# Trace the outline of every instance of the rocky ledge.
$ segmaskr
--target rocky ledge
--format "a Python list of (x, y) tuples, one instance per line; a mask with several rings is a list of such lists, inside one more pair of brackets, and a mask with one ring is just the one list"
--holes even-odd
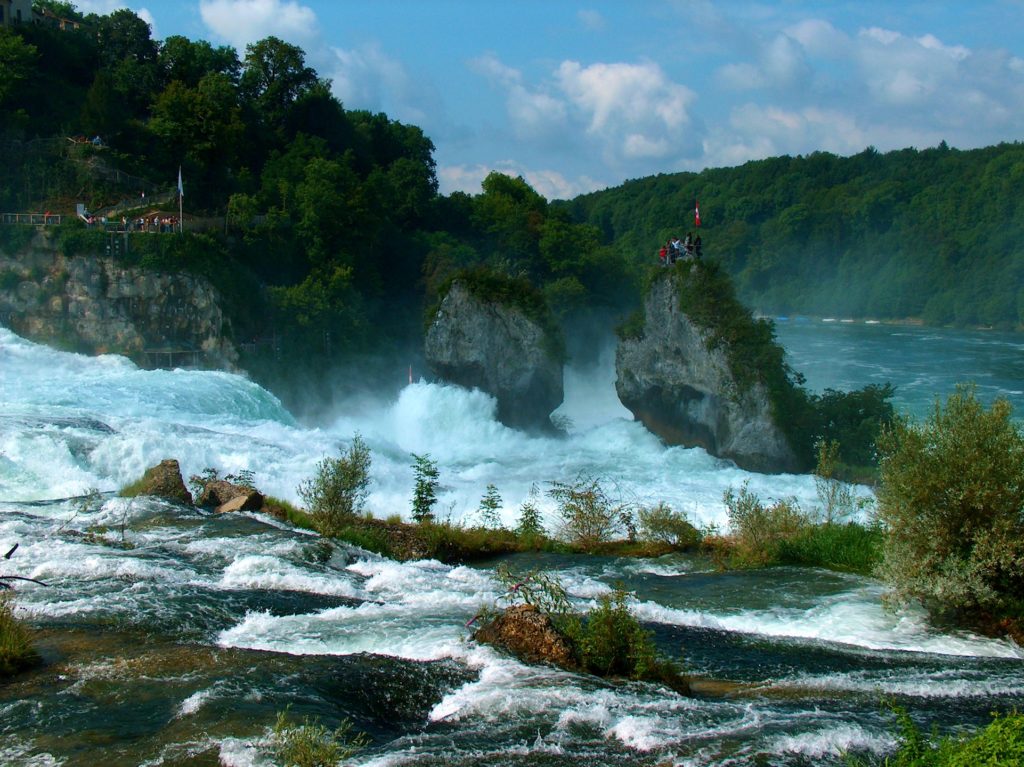
[(551, 428), (550, 414), (563, 400), (563, 379), (562, 360), (551, 349), (547, 331), (518, 306), (480, 299), (463, 282), (455, 281), (441, 302), (426, 334), (425, 351), (427, 362), (434, 374), (446, 381), (470, 388), (477, 388), (495, 397), (497, 401), (497, 417), (503, 423), (514, 428), (547, 430)]
[(801, 471), (801, 464), (774, 418), (768, 392), (760, 382), (742, 386), (730, 370), (727, 344), (713, 343), (710, 331), (690, 318), (680, 307), (680, 280), (691, 279), (691, 271), (705, 267), (682, 265), (654, 281), (644, 301), (642, 332), (620, 340), (616, 355), (616, 388), (620, 401), (651, 431), (671, 445), (698, 446), (719, 457), (730, 459), (747, 471), (770, 472)]

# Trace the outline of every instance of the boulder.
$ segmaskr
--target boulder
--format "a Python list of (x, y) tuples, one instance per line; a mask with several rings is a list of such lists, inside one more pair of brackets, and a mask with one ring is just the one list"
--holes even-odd
[(563, 401), (563, 366), (559, 354), (552, 350), (552, 342), (546, 330), (519, 307), (481, 300), (459, 281), (455, 281), (441, 303), (427, 331), (425, 342), (426, 361), (433, 373), (443, 380), (469, 388), (477, 388), (495, 397), (497, 404), (497, 417), (503, 423), (514, 428), (548, 430), (552, 428), (549, 416)]
[(174, 459), (165, 459), (157, 465), (147, 469), (142, 478), (133, 488), (133, 495), (150, 495), (186, 505), (192, 505), (193, 499), (182, 478), (179, 463)]
[(521, 660), (528, 663), (544, 662), (570, 670), (576, 670), (578, 666), (570, 641), (553, 625), (550, 617), (540, 612), (534, 606), (525, 604), (509, 607), (493, 621), (475, 632), (474, 639), (481, 643), (490, 644), (506, 650)]
[(243, 494), (236, 496), (222, 504), (218, 505), (214, 510), (218, 513), (222, 513), (242, 511), (257, 511), (262, 509), (264, 504), (264, 496), (257, 491), (253, 490), (249, 490)]
[[(206, 482), (199, 496), (196, 501), (196, 505), (204, 508), (215, 507), (216, 512), (246, 510), (258, 510), (263, 506), (264, 500), (263, 495), (253, 488), (237, 484), (224, 480), (217, 479)], [(230, 503), (232, 508), (224, 508)]]
[(744, 469), (761, 472), (802, 471), (801, 463), (774, 419), (767, 389), (759, 382), (743, 387), (731, 374), (725, 345), (711, 343), (710, 332), (696, 323), (680, 309), (679, 280), (687, 278), (687, 269), (678, 268), (653, 282), (643, 305), (643, 336), (621, 339), (616, 352), (616, 389), (620, 400), (640, 422), (670, 445), (699, 446), (716, 456), (730, 459)]

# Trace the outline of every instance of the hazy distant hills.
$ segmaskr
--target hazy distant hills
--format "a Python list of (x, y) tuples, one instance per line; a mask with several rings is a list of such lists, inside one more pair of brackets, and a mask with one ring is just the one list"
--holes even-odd
[(942, 144), (937, 148), (880, 153), (871, 148), (848, 158), (817, 152), (807, 156), (770, 158), (731, 168), (662, 175), (630, 181), (616, 188), (585, 195), (566, 203), (576, 219), (597, 226), (625, 257), (654, 263), (656, 249), (668, 236), (694, 230), (694, 202), (699, 199), (705, 254), (721, 260), (736, 278), (742, 298), (755, 308), (770, 312), (886, 318), (922, 317), (927, 323), (1018, 328), (1024, 325), (1024, 144), (1013, 143), (964, 152)]

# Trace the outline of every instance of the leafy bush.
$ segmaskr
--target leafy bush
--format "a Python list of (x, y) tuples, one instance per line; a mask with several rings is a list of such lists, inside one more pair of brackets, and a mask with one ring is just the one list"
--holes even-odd
[(526, 572), (517, 571), (504, 562), (495, 569), (494, 577), (505, 591), (500, 599), (512, 605), (521, 604), (532, 606), (552, 619), (557, 625), (573, 614), (567, 591), (558, 578), (539, 569), (533, 569)]
[(1001, 716), (997, 712), (986, 727), (970, 736), (938, 738), (924, 735), (906, 710), (900, 706), (889, 704), (896, 718), (896, 728), (900, 741), (899, 749), (881, 762), (877, 759), (847, 758), (851, 767), (866, 767), (880, 764), (889, 767), (1017, 767), (1024, 763), (1024, 715), (1014, 712)]
[(757, 496), (749, 490), (746, 481), (737, 494), (731, 487), (726, 491), (723, 498), (735, 543), (734, 557), (738, 563), (747, 566), (764, 566), (778, 562), (778, 547), (781, 542), (795, 536), (808, 526), (809, 521), (794, 500), (778, 500), (770, 506), (765, 506)]
[(267, 748), (276, 760), (284, 767), (335, 767), (368, 745), (369, 739), (364, 733), (350, 737), (352, 725), (350, 720), (344, 720), (338, 728), (332, 731), (306, 716), (300, 725), (289, 721), (287, 712), (279, 712)]
[(731, 567), (762, 567), (784, 565), (815, 567), (865, 574), (873, 574), (881, 555), (881, 530), (877, 525), (867, 526), (857, 523), (816, 522), (792, 500), (779, 500), (767, 507), (744, 483), (738, 493), (730, 488), (723, 496), (733, 534), (728, 538), (706, 537), (704, 541), (720, 565)]
[(88, 229), (83, 222), (78, 219), (71, 219), (56, 228), (58, 248), (63, 255), (68, 258), (80, 255), (100, 255), (104, 254), (109, 237), (104, 231), (96, 229)]
[(857, 501), (850, 485), (836, 478), (839, 460), (839, 442), (820, 440), (817, 446), (818, 458), (814, 473), (814, 479), (817, 495), (822, 507), (822, 522), (830, 524), (848, 519), (857, 509)]
[(895, 390), (890, 384), (878, 385), (868, 385), (861, 389), (848, 392), (826, 389), (821, 395), (810, 395), (810, 401), (816, 411), (815, 435), (819, 442), (838, 442), (837, 472), (844, 468), (839, 462), (851, 467), (866, 467), (877, 465), (877, 439), (882, 427), (893, 419), (895, 413), (891, 400)]
[[(576, 661), (582, 670), (602, 677), (622, 677), (642, 681), (663, 682), (676, 689), (684, 689), (685, 685), (675, 664), (660, 655), (653, 641), (652, 634), (644, 629), (625, 603), (630, 593), (619, 588), (598, 597), (598, 605), (584, 616), (573, 609), (568, 594), (558, 578), (537, 569), (520, 573), (503, 563), (495, 570), (495, 578), (506, 591), (500, 600), (510, 603), (530, 605), (550, 619), (552, 624), (572, 645)], [(481, 612), (485, 621), (497, 615), (492, 608)]]
[(12, 674), (34, 663), (38, 657), (32, 648), (30, 634), (24, 626), (13, 614), (13, 599), (7, 593), (0, 593), (0, 677)]
[(434, 520), (433, 508), (437, 501), (437, 491), (439, 484), (439, 472), (436, 461), (430, 458), (429, 454), (413, 454), (414, 463), (413, 467), (415, 478), (412, 515), (414, 520), (421, 523)]
[(626, 605), (627, 593), (621, 589), (598, 596), (598, 606), (588, 613), (577, 640), (581, 663), (584, 669), (601, 676), (621, 676), (639, 680), (660, 676), (660, 669), (665, 662), (660, 660), (650, 632), (645, 631)]
[(337, 458), (326, 457), (318, 463), (314, 477), (303, 481), (296, 490), (306, 507), (318, 532), (326, 536), (332, 536), (349, 524), (360, 511), (368, 493), (371, 457), (369, 448), (357, 432), (347, 451)]
[(33, 226), (7, 225), (9, 226), (0, 226), (0, 251), (7, 255), (12, 256), (18, 253), (30, 244), (36, 233), (36, 228)]
[(560, 521), (560, 535), (571, 545), (588, 552), (592, 552), (605, 542), (609, 541), (624, 528), (623, 519), (629, 510), (625, 504), (614, 502), (597, 479), (582, 472), (572, 483), (552, 482), (548, 494), (557, 504)]
[(643, 507), (638, 510), (639, 532), (640, 538), (647, 541), (664, 544), (677, 548), (686, 548), (696, 546), (700, 541), (700, 532), (686, 519), (685, 515), (674, 511), (665, 503), (660, 503), (652, 507)]
[(886, 527), (884, 556), (880, 571), (898, 599), (918, 599), (932, 612), (962, 619), (982, 612), (1016, 618), (1024, 615), (1024, 467), (1024, 436), (1011, 419), (1011, 405), (998, 398), (987, 411), (977, 399), (973, 388), (961, 386), (948, 398), (944, 409), (937, 401), (930, 417), (920, 426), (905, 419), (896, 420), (884, 432), (879, 444), (882, 455), (877, 514)]

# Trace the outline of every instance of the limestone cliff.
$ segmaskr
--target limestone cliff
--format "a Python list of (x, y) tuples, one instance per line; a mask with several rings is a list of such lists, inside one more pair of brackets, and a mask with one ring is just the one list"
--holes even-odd
[(691, 279), (691, 272), (705, 267), (682, 265), (654, 281), (644, 301), (642, 333), (620, 340), (616, 355), (616, 390), (621, 401), (646, 427), (670, 445), (701, 446), (711, 454), (735, 461), (741, 468), (763, 472), (799, 471), (802, 467), (773, 416), (769, 395), (762, 381), (739, 382), (730, 367), (728, 344), (713, 341), (711, 331), (680, 310), (680, 281)]
[(205, 279), (184, 273), (167, 274), (119, 265), (111, 258), (94, 255), (64, 257), (47, 231), (42, 231), (16, 253), (0, 251), (0, 323), (31, 340), (84, 352), (125, 354), (146, 365), (197, 365), (233, 369), (239, 355), (228, 337), (229, 325), (219, 305), (217, 292)]
[(497, 415), (500, 421), (515, 428), (550, 429), (550, 413), (561, 404), (563, 397), (563, 379), (562, 360), (551, 348), (551, 341), (546, 330), (517, 305), (480, 299), (460, 281), (455, 281), (443, 299), (427, 331), (425, 342), (426, 360), (432, 371), (442, 379), (470, 388), (477, 388), (494, 396), (497, 401)]

